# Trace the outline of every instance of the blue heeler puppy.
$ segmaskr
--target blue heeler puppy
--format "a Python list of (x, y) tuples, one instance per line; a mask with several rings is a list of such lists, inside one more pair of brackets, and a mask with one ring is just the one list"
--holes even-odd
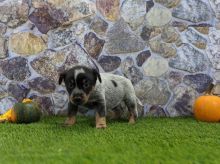
[(138, 114), (137, 109), (137, 102), (134, 88), (130, 80), (124, 77), (107, 73), (99, 73), (97, 70), (83, 66), (76, 66), (60, 74), (59, 81), (59, 85), (64, 81), (67, 90), (69, 94), (68, 117), (64, 124), (68, 125), (72, 125), (76, 123), (76, 116), (79, 106), (84, 106), (88, 108), (96, 110), (96, 128), (106, 128), (106, 117), (107, 109), (116, 109), (123, 101), (126, 105), (130, 114), (129, 119), (129, 123), (134, 124)]

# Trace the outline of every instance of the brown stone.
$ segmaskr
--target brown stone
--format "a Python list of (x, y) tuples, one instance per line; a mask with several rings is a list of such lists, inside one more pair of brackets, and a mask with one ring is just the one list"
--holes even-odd
[(175, 29), (175, 28), (171, 26), (168, 26), (163, 28), (161, 37), (163, 41), (168, 43), (172, 43), (176, 41), (180, 38), (179, 34)]
[(102, 68), (107, 72), (108, 72), (112, 71), (116, 69), (120, 66), (121, 62), (121, 59), (117, 56), (110, 56), (104, 55), (100, 57), (98, 61)]
[(152, 51), (158, 53), (162, 56), (166, 58), (172, 57), (176, 56), (176, 49), (172, 44), (160, 42), (162, 41), (159, 39), (153, 39), (155, 40), (150, 40), (149, 44)]
[(67, 20), (67, 19), (64, 15), (64, 13), (60, 10), (53, 9), (48, 6), (43, 6), (45, 7), (35, 9), (29, 16), (29, 20), (33, 23), (35, 24), (35, 25), (41, 33), (46, 34), (48, 31), (57, 27), (63, 22)]
[(208, 35), (209, 33), (209, 29), (211, 26), (212, 25), (208, 24), (202, 23), (204, 24), (191, 25), (189, 26), (193, 27), (199, 32), (203, 34)]
[(156, 27), (151, 27), (145, 26), (142, 28), (141, 37), (144, 41), (148, 41), (148, 40), (153, 38), (154, 37), (159, 35), (160, 33), (161, 35), (161, 29)]
[(151, 52), (148, 50), (146, 51), (144, 51), (138, 54), (136, 58), (137, 65), (140, 67), (141, 66), (142, 66), (145, 61), (151, 56)]
[(22, 57), (15, 57), (3, 61), (1, 62), (0, 60), (0, 70), (4, 76), (11, 80), (22, 81), (23, 81), (29, 77), (30, 77), (31, 74), (29, 68), (27, 59), (26, 59)]
[(8, 26), (13, 28), (16, 27), (21, 24), (27, 21), (28, 17), (29, 8), (27, 0), (8, 0), (6, 1), (0, 5), (0, 22), (7, 24)]
[(87, 34), (86, 34), (84, 38), (84, 46), (89, 54), (90, 55), (94, 58), (96, 58), (97, 59), (100, 54), (105, 43), (105, 41), (101, 39), (98, 38), (95, 34), (96, 33), (91, 32)]
[(154, 106), (151, 106), (148, 113), (147, 112), (147, 116), (154, 117), (166, 117), (166, 113), (165, 113), (163, 108), (157, 105), (152, 105)]
[(118, 19), (119, 15), (119, 10), (120, 0), (96, 0), (96, 4), (97, 8), (102, 15), (106, 17), (106, 19), (112, 21), (116, 21)]
[(168, 8), (173, 8), (177, 6), (179, 4), (180, 0), (156, 0), (154, 1), (163, 5)]
[(90, 28), (94, 30), (95, 33), (96, 31), (96, 33), (101, 35), (105, 34), (106, 31), (108, 27), (108, 23), (100, 18), (101, 17), (95, 17), (92, 21), (90, 25)]
[(182, 32), (187, 29), (187, 24), (183, 22), (175, 21), (173, 21), (172, 24), (173, 27), (177, 27), (178, 28), (180, 32)]
[[(9, 40), (9, 48), (14, 52), (18, 54), (26, 56), (31, 55), (33, 55), (41, 52), (45, 50), (46, 48), (46, 46), (43, 40), (39, 37), (29, 32), (20, 32), (22, 33), (17, 33), (11, 36)], [(22, 43), (21, 41), (22, 39)]]

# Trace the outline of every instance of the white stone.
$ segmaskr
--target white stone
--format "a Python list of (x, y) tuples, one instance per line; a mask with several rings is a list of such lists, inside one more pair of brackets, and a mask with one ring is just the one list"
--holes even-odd
[(170, 10), (168, 10), (168, 9), (164, 7), (154, 6), (148, 13), (147, 12), (146, 19), (150, 26), (154, 26), (158, 27), (163, 26), (167, 24), (171, 21), (172, 17)]
[(214, 76), (215, 80), (220, 81), (220, 71), (218, 71), (214, 73)]
[(127, 22), (130, 25), (132, 29), (136, 29), (137, 27), (143, 23), (146, 12), (146, 1), (144, 0), (126, 0), (123, 4), (121, 8), (121, 15), (124, 19), (126, 23)]
[(168, 61), (161, 57), (150, 57), (143, 65), (144, 72), (146, 76), (150, 76), (157, 77), (162, 75), (167, 72), (169, 67), (168, 66)]

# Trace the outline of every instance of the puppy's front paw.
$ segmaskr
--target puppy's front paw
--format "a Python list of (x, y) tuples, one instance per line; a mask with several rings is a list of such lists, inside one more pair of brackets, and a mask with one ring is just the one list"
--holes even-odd
[(74, 117), (69, 117), (65, 120), (64, 125), (67, 126), (71, 126), (75, 124), (76, 122), (76, 118)]
[(129, 124), (135, 124), (135, 118), (133, 114), (132, 114), (129, 119)]
[(99, 129), (103, 129), (107, 127), (106, 122), (106, 118), (104, 117), (99, 117), (98, 113), (97, 115), (96, 113), (96, 128)]

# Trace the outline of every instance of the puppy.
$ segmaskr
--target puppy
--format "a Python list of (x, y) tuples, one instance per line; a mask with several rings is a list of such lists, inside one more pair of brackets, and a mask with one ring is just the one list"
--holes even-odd
[(80, 105), (96, 111), (96, 128), (106, 128), (106, 117), (107, 109), (116, 109), (123, 101), (126, 105), (130, 114), (129, 123), (133, 124), (138, 115), (137, 109), (137, 105), (135, 91), (132, 84), (130, 80), (124, 77), (107, 73), (100, 73), (96, 70), (83, 66), (76, 66), (60, 74), (59, 81), (59, 85), (64, 81), (66, 89), (69, 95), (68, 113), (68, 117), (64, 124), (68, 125), (72, 125), (76, 123), (76, 115)]

